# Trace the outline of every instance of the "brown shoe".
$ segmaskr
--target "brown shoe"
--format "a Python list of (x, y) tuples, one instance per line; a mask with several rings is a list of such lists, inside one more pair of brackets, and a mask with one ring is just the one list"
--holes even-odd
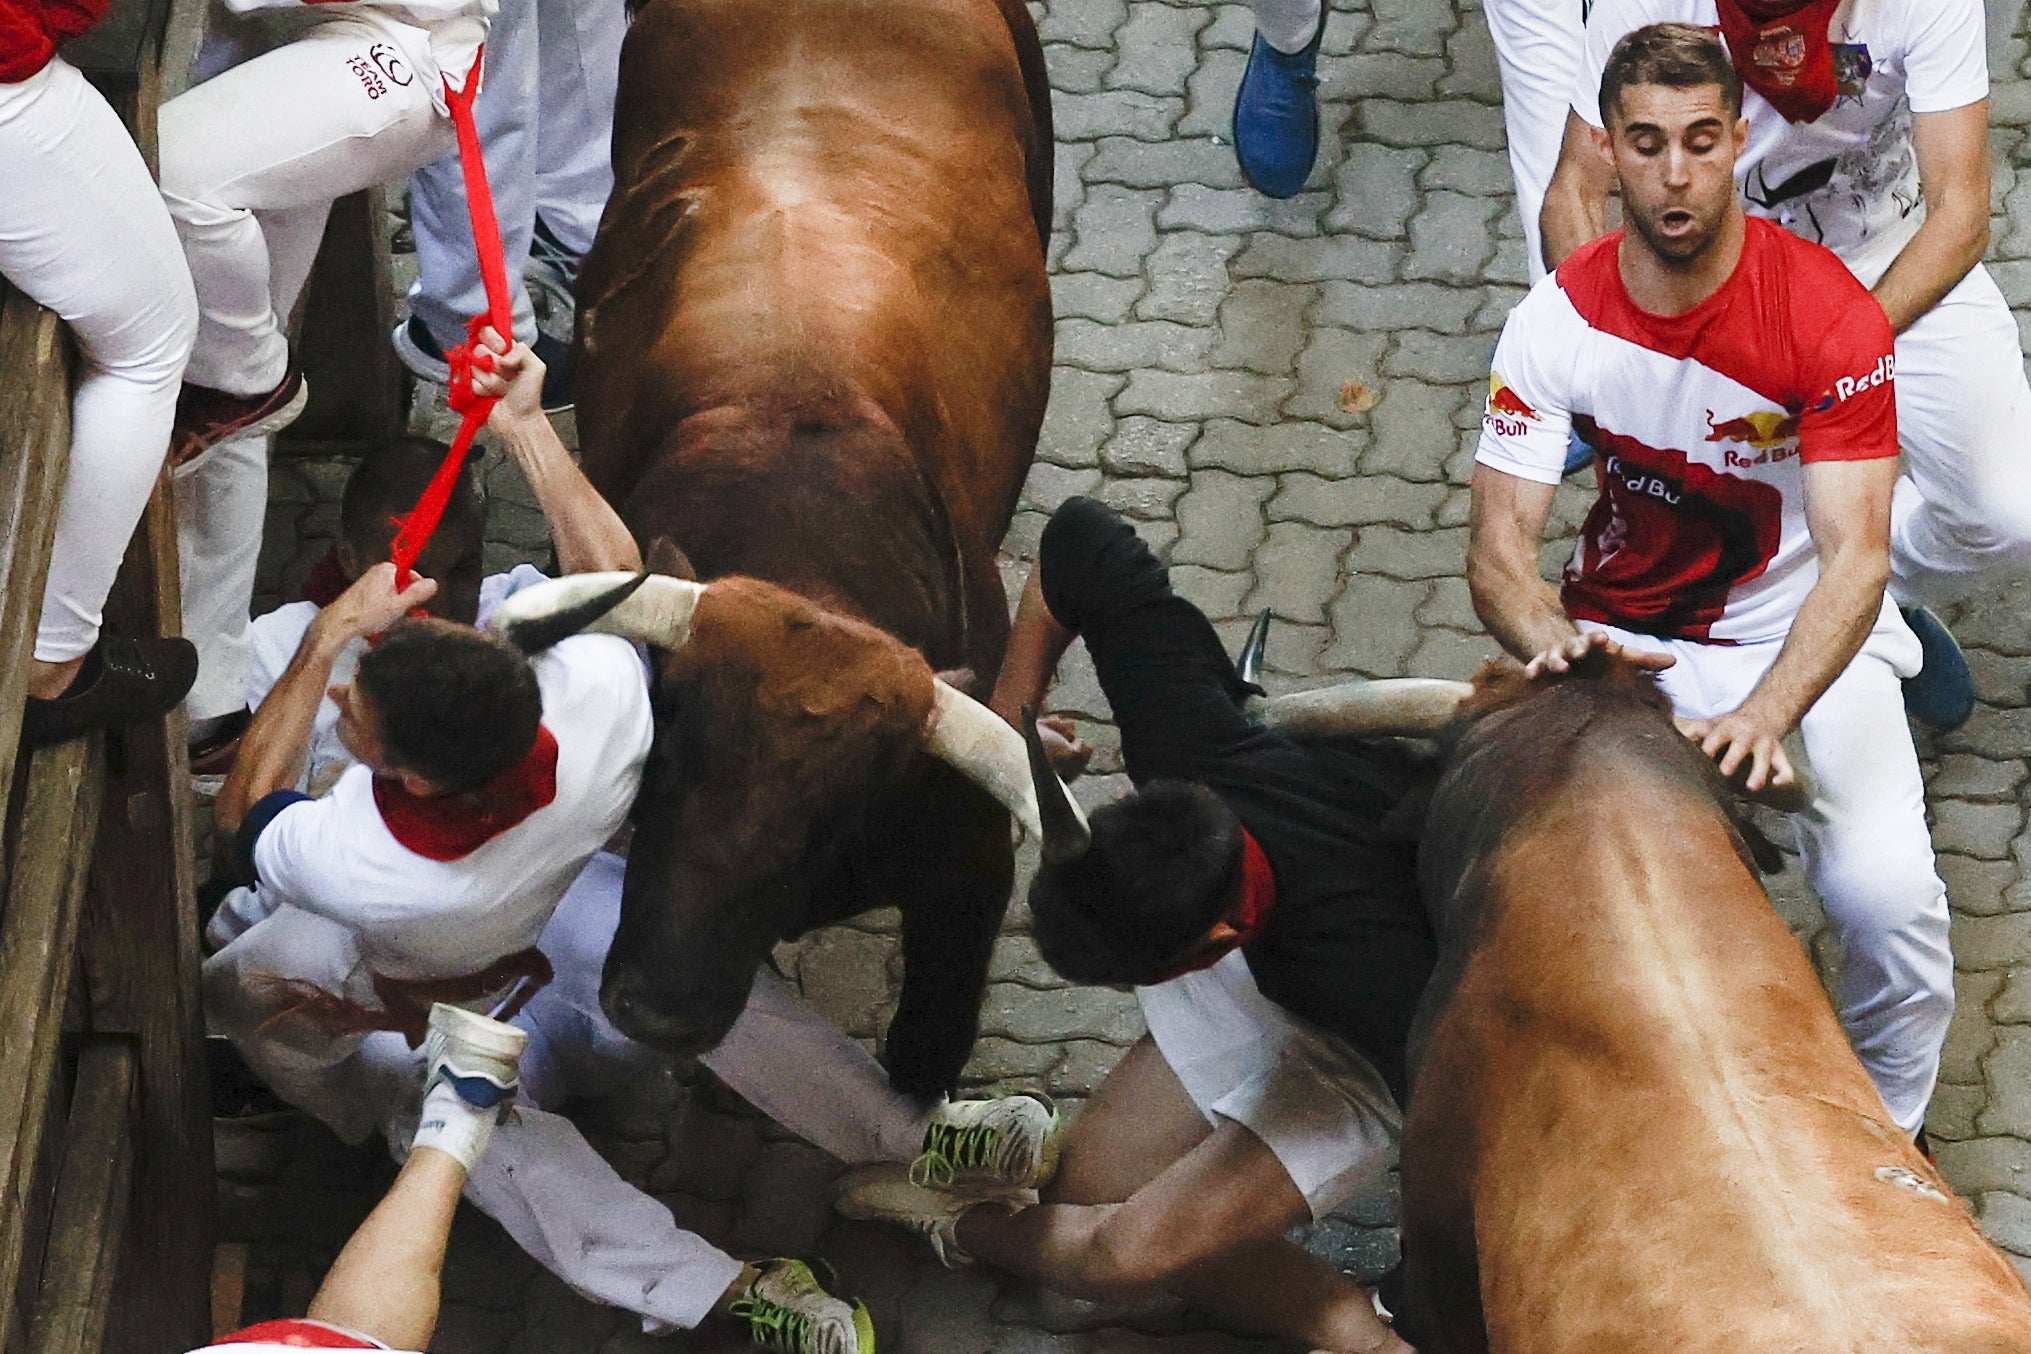
[(41, 748), (77, 738), (89, 732), (155, 718), (173, 709), (186, 695), (197, 675), (198, 655), (190, 641), (180, 638), (137, 638), (104, 634), (70, 690), (55, 699), (28, 698), (21, 728), (21, 745), (27, 749)]
[(308, 392), (301, 370), (291, 369), (278, 386), (266, 394), (243, 397), (186, 382), (179, 393), (169, 451), (169, 463), (173, 468), (187, 465), (213, 446), (230, 439), (273, 433), (286, 428), (300, 416), (307, 404)]

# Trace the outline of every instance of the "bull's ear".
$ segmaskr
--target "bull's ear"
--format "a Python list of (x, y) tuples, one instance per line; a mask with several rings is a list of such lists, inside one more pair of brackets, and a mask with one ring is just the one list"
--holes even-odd
[(687, 556), (669, 536), (659, 535), (650, 543), (645, 556), (645, 567), (648, 572), (685, 580), (695, 581), (697, 577), (695, 568)]

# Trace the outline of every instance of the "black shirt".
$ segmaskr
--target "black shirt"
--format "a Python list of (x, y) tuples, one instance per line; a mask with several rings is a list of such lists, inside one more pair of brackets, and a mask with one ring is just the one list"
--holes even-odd
[(1267, 930), (1243, 949), (1260, 990), (1282, 1008), (1345, 1039), (1369, 1059), (1401, 1100), (1405, 1085), (1405, 1045), (1417, 1001), (1435, 962), (1435, 944), (1415, 886), (1415, 847), (1382, 829), (1383, 820), (1410, 788), (1414, 764), (1395, 744), (1349, 740), (1301, 743), (1251, 721), (1238, 707), (1247, 694), (1207, 617), (1170, 589), (1167, 570), (1123, 519), (1094, 500), (1074, 497), (1056, 511), (1043, 533), (1038, 559), (1043, 597), (1056, 620), (1085, 639), (1120, 731), (1125, 768), (1135, 784), (1171, 777), (1204, 783), (1233, 810), (1267, 856), (1276, 882), (1276, 903)]

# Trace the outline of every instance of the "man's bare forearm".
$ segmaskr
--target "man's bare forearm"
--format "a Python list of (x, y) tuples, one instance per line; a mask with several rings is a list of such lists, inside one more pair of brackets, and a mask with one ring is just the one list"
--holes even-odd
[(1579, 632), (1563, 609), (1556, 589), (1538, 576), (1518, 577), (1511, 573), (1470, 568), (1470, 591), (1478, 618), (1506, 652), (1524, 662)]
[(559, 569), (565, 573), (640, 570), (642, 563), (639, 547), (617, 512), (591, 485), (559, 439), (546, 416), (523, 418), (502, 429), (502, 436), (537, 497), (557, 549)]
[(1989, 240), (1989, 218), (1985, 209), (1977, 211), (1958, 199), (1929, 211), (1928, 217), (1872, 291), (1895, 332), (1900, 334), (1937, 305), (1982, 258)]
[(1593, 146), (1590, 128), (1575, 114), (1570, 112), (1560, 158), (1539, 213), (1543, 261), (1548, 270), (1555, 271), (1576, 249), (1607, 232), (1607, 201), (1614, 188), (1614, 177)]
[(331, 679), (333, 664), (342, 645), (334, 644), (314, 623), (287, 669), (255, 713), (242, 738), (234, 765), (214, 803), (214, 823), (222, 838), (235, 834), (248, 809), (266, 795), (296, 785), (306, 766), (315, 717)]
[(1056, 620), (1044, 599), (1041, 584), (1041, 561), (1033, 565), (1021, 597), (989, 706), (1012, 723), (1017, 722), (1024, 705), (1039, 706), (1055, 676), (1058, 664), (1076, 634)]
[(1819, 579), (1800, 606), (1775, 662), (1740, 707), (1788, 734), (1853, 659), (1874, 627), (1889, 574), (1887, 556), (1858, 550), (1858, 558), (1831, 562), (1823, 559)]

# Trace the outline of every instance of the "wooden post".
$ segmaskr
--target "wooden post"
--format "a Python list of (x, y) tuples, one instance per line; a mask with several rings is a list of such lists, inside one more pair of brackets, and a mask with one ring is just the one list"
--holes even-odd
[(28, 1342), (28, 1354), (98, 1354), (107, 1320), (115, 1266), (128, 1219), (130, 1182), (134, 1156), (135, 1051), (130, 1040), (96, 1035), (85, 1043), (79, 1058), (40, 1289)]

